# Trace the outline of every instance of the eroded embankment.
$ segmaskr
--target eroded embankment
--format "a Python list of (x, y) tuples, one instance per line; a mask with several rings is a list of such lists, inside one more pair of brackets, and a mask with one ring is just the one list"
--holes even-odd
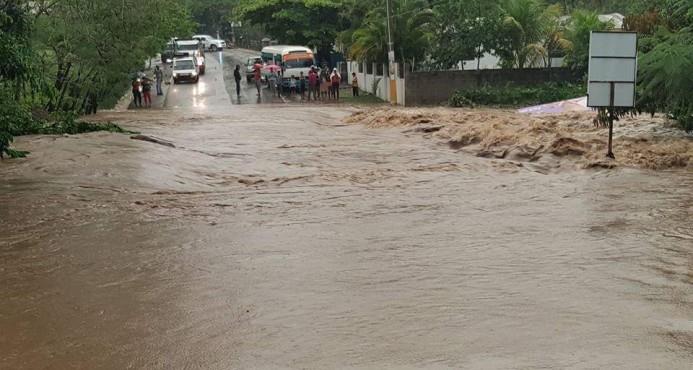
[(509, 111), (488, 109), (472, 110), (444, 108), (420, 108), (414, 109), (400, 108), (358, 111), (345, 120), (349, 123), (362, 123), (369, 127), (411, 127), (411, 131), (424, 133), (447, 142), (451, 147), (469, 152), (481, 157), (500, 158), (519, 161), (540, 161), (557, 166), (570, 161), (580, 168), (621, 166), (652, 169), (689, 168), (693, 165), (693, 136), (677, 129), (660, 117), (641, 116), (624, 118), (615, 124), (614, 139), (615, 160), (606, 159), (605, 154), (608, 136), (607, 129), (594, 125), (595, 112), (585, 112), (546, 116), (530, 116)]

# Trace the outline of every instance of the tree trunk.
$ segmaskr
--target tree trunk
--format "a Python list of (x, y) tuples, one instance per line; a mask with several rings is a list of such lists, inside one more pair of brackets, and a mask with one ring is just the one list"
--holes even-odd
[(57, 86), (59, 84), (60, 88), (59, 90), (60, 92), (58, 100), (55, 105), (51, 107), (50, 112), (54, 111), (59, 110), (62, 104), (65, 95), (71, 83), (70, 78), (70, 73), (72, 69), (72, 63), (68, 62), (67, 66), (60, 76), (59, 81), (55, 82)]

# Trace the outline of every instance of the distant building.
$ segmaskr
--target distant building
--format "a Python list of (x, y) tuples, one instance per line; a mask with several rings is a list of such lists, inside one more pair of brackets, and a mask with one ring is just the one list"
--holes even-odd
[(621, 14), (617, 13), (611, 13), (613, 14), (609, 14), (599, 15), (599, 20), (603, 22), (611, 22), (613, 25), (615, 30), (623, 30), (623, 27), (625, 16)]

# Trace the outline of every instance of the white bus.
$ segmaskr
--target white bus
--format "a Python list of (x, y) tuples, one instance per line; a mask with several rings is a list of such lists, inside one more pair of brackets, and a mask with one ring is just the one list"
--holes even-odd
[(260, 53), (264, 63), (269, 64), (276, 64), (282, 67), (283, 73), (283, 77), (286, 85), (291, 77), (299, 77), (302, 71), (306, 78), (311, 67), (316, 64), (313, 52), (310, 48), (301, 46), (279, 45), (265, 46)]

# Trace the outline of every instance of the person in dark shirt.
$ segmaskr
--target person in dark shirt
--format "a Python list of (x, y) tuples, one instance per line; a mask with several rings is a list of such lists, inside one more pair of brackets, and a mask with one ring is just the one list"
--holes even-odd
[(162, 85), (163, 79), (163, 72), (160, 68), (159, 66), (156, 66), (154, 74), (155, 74), (156, 86), (157, 96), (159, 96), (163, 95)]
[(236, 65), (236, 67), (234, 71), (234, 77), (236, 85), (237, 96), (240, 97), (240, 86), (241, 76), (240, 69), (240, 65)]

